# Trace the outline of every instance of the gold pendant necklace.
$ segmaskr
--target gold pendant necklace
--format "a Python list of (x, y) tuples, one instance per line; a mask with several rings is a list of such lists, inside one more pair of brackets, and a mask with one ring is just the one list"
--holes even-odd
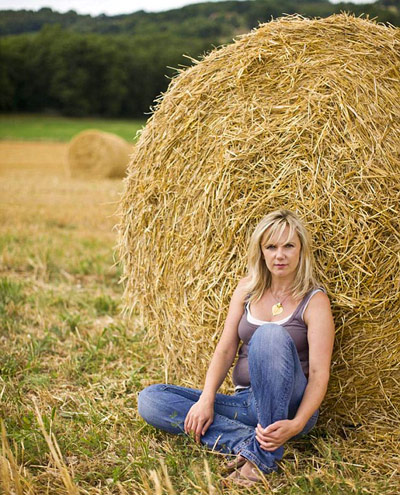
[(282, 313), (283, 311), (283, 307), (281, 303), (279, 302), (272, 306), (272, 312), (273, 316), (276, 316)]
[[(286, 300), (290, 293), (286, 295), (286, 296), (281, 302), (277, 301), (272, 307), (272, 315), (275, 316), (279, 315), (284, 311), (283, 304), (285, 300)], [(271, 288), (270, 290), (271, 294), (274, 298), (276, 301), (277, 299), (274, 294), (273, 295)]]

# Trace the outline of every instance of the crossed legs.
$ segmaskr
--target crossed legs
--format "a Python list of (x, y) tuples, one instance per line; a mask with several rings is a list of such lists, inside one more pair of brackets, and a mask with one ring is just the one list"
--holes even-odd
[[(255, 428), (258, 422), (263, 428), (279, 420), (293, 418), (303, 396), (307, 381), (302, 370), (294, 342), (284, 328), (275, 324), (267, 324), (259, 327), (253, 335), (249, 347), (249, 367), (251, 387), (231, 395), (217, 394), (214, 406), (214, 420), (206, 432), (201, 438), (202, 443), (212, 449), (228, 453), (239, 454), (248, 460), (263, 472), (268, 473), (277, 469), (276, 461), (282, 458), (284, 450), (283, 445), (273, 452), (262, 450), (255, 436)], [(149, 424), (173, 434), (184, 434), (184, 420), (189, 410), (198, 399), (202, 391), (173, 385), (158, 384), (146, 388), (139, 395), (138, 405), (139, 413)], [(318, 410), (311, 418), (299, 436), (308, 432), (315, 425), (318, 415)]]

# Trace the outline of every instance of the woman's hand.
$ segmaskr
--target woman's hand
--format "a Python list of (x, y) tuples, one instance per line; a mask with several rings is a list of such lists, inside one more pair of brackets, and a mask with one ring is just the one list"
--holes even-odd
[(184, 422), (184, 429), (185, 433), (194, 435), (194, 438), (197, 443), (200, 443), (200, 437), (204, 435), (210, 425), (212, 424), (214, 416), (214, 401), (207, 400), (200, 398), (197, 403), (192, 406), (187, 415)]
[(292, 420), (281, 420), (274, 423), (263, 429), (260, 424), (257, 425), (256, 430), (256, 438), (263, 450), (274, 451), (282, 445), (288, 440), (302, 431), (297, 424)]

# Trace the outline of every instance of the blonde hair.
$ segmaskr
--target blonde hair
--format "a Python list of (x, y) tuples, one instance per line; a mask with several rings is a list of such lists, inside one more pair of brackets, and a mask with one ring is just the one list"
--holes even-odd
[(256, 227), (250, 239), (248, 253), (248, 274), (249, 280), (246, 285), (245, 289), (249, 296), (248, 301), (250, 302), (259, 300), (266, 289), (270, 288), (272, 279), (271, 274), (266, 265), (261, 248), (261, 244), (264, 233), (268, 231), (268, 236), (267, 240), (276, 235), (281, 236), (288, 225), (289, 229), (289, 238), (296, 232), (300, 240), (301, 245), (299, 262), (292, 289), (292, 296), (296, 299), (302, 299), (306, 293), (319, 285), (315, 277), (314, 270), (314, 259), (311, 247), (311, 239), (307, 230), (297, 215), (290, 211), (286, 210), (277, 210), (265, 216)]

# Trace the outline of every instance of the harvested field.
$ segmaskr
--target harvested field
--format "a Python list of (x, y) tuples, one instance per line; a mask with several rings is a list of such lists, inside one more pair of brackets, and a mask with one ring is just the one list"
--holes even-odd
[[(116, 241), (114, 212), (122, 190), (121, 181), (105, 179), (90, 181), (66, 178), (63, 163), (52, 144), (42, 147), (43, 161), (37, 160), (39, 153), (0, 155), (0, 423), (4, 424), (0, 454), (0, 494), (59, 495), (152, 495), (156, 494), (215, 495), (226, 493), (221, 487), (221, 456), (204, 450), (187, 437), (178, 438), (156, 431), (139, 418), (136, 406), (137, 393), (146, 385), (164, 380), (164, 361), (154, 340), (149, 342), (147, 330), (135, 316), (128, 323), (120, 317), (122, 286), (118, 283), (121, 274), (112, 255)], [(282, 495), (399, 495), (398, 418), (393, 407), (388, 429), (372, 422), (361, 426), (320, 422), (307, 438), (289, 442), (279, 473), (274, 473), (264, 484), (249, 490), (232, 488), (231, 495), (272, 493)], [(219, 297), (226, 297), (241, 265), (238, 252), (231, 250), (233, 270)], [(156, 186), (148, 190), (154, 206), (179, 190), (160, 191)], [(381, 338), (383, 356), (388, 350), (395, 356), (398, 348), (386, 344), (384, 333), (363, 340), (372, 343)], [(192, 383), (196, 374), (193, 366), (181, 369), (181, 383)], [(217, 308), (223, 320), (224, 303), (207, 300), (210, 315)], [(193, 185), (201, 174), (194, 159), (186, 164), (193, 170)], [(159, 233), (173, 238), (181, 234), (165, 225)], [(339, 320), (338, 349), (347, 338)], [(381, 396), (391, 408), (386, 391), (387, 383), (382, 381)], [(152, 268), (157, 266), (159, 252), (154, 244)], [(211, 282), (208, 262), (199, 268)], [(176, 303), (176, 294), (165, 293), (165, 302)], [(356, 332), (353, 337), (354, 345), (364, 337)], [(221, 189), (216, 191), (213, 201), (221, 201)], [(352, 382), (359, 378), (355, 373), (347, 385), (347, 395)], [(334, 384), (343, 379), (340, 366)], [(338, 351), (335, 364), (346, 360)], [(158, 317), (165, 322), (168, 314), (163, 310)], [(202, 243), (196, 242), (197, 255), (201, 255)], [(390, 377), (394, 367), (383, 371)], [(220, 183), (229, 176), (216, 176)], [(199, 212), (205, 217), (204, 210), (199, 202)], [(394, 231), (388, 237), (388, 242), (397, 235)], [(156, 220), (149, 208), (149, 219)], [(244, 207), (255, 208), (255, 204), (249, 203)], [(205, 190), (215, 187), (211, 181)], [(352, 245), (362, 242), (356, 237)], [(394, 186), (391, 198), (396, 199)], [(358, 177), (355, 171), (348, 177)], [(377, 358), (371, 353), (371, 362)]]
[(34, 229), (42, 222), (74, 230), (98, 228), (107, 233), (110, 240), (115, 237), (110, 233), (116, 220), (113, 216), (121, 185), (121, 181), (117, 181), (113, 188), (107, 180), (99, 180), (92, 184), (84, 180), (70, 179), (66, 161), (66, 155), (68, 147), (67, 143), (41, 142), (26, 142), (0, 141), (0, 192), (1, 196), (0, 211), (0, 220), (4, 227), (9, 227)]
[(57, 142), (43, 142), (0, 140), (0, 175), (6, 176), (25, 177), (27, 172), (31, 176), (45, 173), (47, 175), (60, 176), (64, 176), (68, 173), (67, 164), (67, 156), (68, 144)]

